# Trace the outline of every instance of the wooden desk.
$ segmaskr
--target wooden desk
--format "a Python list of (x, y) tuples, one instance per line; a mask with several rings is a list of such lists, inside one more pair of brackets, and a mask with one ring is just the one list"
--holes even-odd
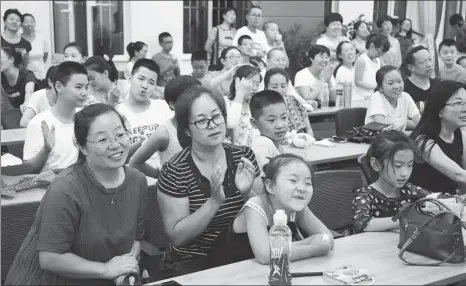
[(17, 129), (1, 130), (1, 146), (8, 145), (24, 143), (25, 139), (25, 133), (26, 129), (24, 128), (20, 128), (22, 129)]
[[(315, 110), (311, 112), (308, 112), (308, 116), (311, 117), (318, 116), (331, 115), (335, 115), (337, 111), (341, 109), (340, 107), (329, 107), (327, 108), (320, 108)], [(351, 108), (362, 107), (368, 108), (370, 104), (370, 101), (354, 101), (351, 106)]]
[(360, 156), (367, 153), (367, 151), (370, 145), (368, 144), (362, 144), (347, 142), (349, 143), (334, 143), (336, 147), (326, 147), (314, 145), (306, 149), (301, 149), (293, 147), (289, 145), (283, 146), (284, 151), (303, 157), (304, 159), (313, 163), (314, 164), (318, 164), (351, 160), (357, 159)]
[[(399, 284), (410, 285), (440, 284), (444, 285), (466, 280), (466, 262), (458, 264), (447, 264), (437, 267), (422, 267), (405, 265), (398, 257), (399, 250), (397, 247), (399, 234), (389, 232), (373, 233), (360, 234), (342, 238), (335, 240), (335, 248), (328, 256), (308, 259), (291, 263), (291, 272), (325, 271), (350, 264), (358, 268), (367, 269), (373, 274), (377, 285), (395, 285)], [(261, 265), (254, 260), (245, 261), (173, 278), (167, 280), (174, 280), (182, 285), (268, 285), (269, 265)], [(334, 285), (319, 277), (292, 278), (293, 285)], [(414, 254), (407, 254), (407, 259), (418, 261), (428, 261), (428, 259)], [(148, 284), (150, 285), (160, 285), (165, 280)]]

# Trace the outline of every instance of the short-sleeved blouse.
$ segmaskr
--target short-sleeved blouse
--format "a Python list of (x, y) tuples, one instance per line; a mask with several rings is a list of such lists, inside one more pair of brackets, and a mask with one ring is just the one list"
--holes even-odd
[(39, 263), (39, 251), (46, 251), (60, 254), (71, 253), (90, 261), (106, 263), (113, 257), (125, 254), (131, 251), (134, 241), (142, 241), (144, 233), (144, 217), (147, 199), (147, 182), (145, 177), (138, 171), (131, 167), (125, 167), (125, 180), (119, 187), (112, 189), (107, 189), (97, 181), (88, 166), (82, 163), (78, 163), (66, 169), (53, 181), (43, 199), (36, 214), (35, 220), (16, 257), (11, 267), (5, 282), (8, 285), (63, 285), (67, 284), (82, 285), (112, 285), (113, 281), (94, 279), (71, 279), (63, 277), (42, 269)]
[(352, 205), (355, 231), (357, 233), (364, 232), (371, 218), (380, 218), (391, 217), (395, 215), (399, 212), (401, 206), (406, 203), (414, 202), (426, 196), (428, 192), (421, 188), (407, 182), (403, 187), (398, 190), (396, 198), (389, 198), (371, 186), (367, 186), (359, 189), (356, 189)]
[[(11, 104), (14, 108), (18, 108), (24, 103), (26, 90), (25, 89), (26, 85), (30, 82), (36, 83), (36, 78), (34, 75), (34, 73), (29, 70), (20, 68), (16, 84), (14, 86), (10, 86), (6, 78), (2, 72), (1, 77), (2, 86)], [(35, 85), (35, 90), (37, 87)]]
[[(182, 246), (175, 247), (171, 244), (168, 252), (172, 252), (184, 262), (191, 261), (200, 261), (204, 260), (217, 237), (221, 233), (226, 231), (242, 208), (245, 203), (242, 196), (236, 187), (235, 182), (236, 169), (242, 157), (244, 157), (252, 162), (255, 168), (256, 177), (260, 175), (260, 171), (253, 152), (250, 148), (243, 146), (237, 146), (227, 143), (223, 143), (227, 161), (227, 168), (223, 182), (223, 186), (226, 198), (221, 206), (204, 231), (190, 242)], [(158, 190), (172, 197), (179, 198), (188, 198), (190, 206), (190, 214), (194, 213), (203, 206), (210, 197), (210, 181), (201, 174), (192, 158), (191, 151), (191, 146), (189, 146), (176, 155), (163, 166), (157, 184)], [(193, 267), (201, 270), (205, 265), (194, 265)]]

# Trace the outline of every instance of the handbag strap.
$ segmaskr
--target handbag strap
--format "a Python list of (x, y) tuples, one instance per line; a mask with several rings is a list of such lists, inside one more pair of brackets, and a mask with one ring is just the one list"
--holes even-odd
[[(400, 250), (399, 254), (399, 258), (406, 263), (411, 265), (420, 266), (437, 266), (442, 264), (446, 262), (452, 258), (456, 253), (454, 250), (448, 257), (441, 261), (434, 262), (428, 263), (416, 263), (407, 261), (403, 256), (407, 249), (420, 235), (431, 221), (440, 216), (442, 216), (446, 214), (451, 214), (451, 211), (443, 211), (433, 216), (428, 220), (421, 226), (415, 229), (415, 230), (412, 234), (406, 241)], [(466, 229), (466, 225), (464, 223), (460, 223), (464, 229)], [(410, 207), (412, 207), (418, 204), (417, 203), (412, 206)]]

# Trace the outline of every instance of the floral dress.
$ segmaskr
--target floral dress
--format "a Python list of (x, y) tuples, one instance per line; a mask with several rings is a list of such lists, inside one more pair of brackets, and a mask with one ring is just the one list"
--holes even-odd
[(234, 145), (252, 147), (252, 139), (257, 133), (251, 123), (251, 119), (252, 117), (249, 109), (241, 111), (241, 115), (238, 123), (232, 132), (232, 139), (231, 141)]
[(397, 191), (397, 198), (389, 198), (371, 186), (368, 186), (355, 190), (355, 195), (352, 203), (355, 232), (357, 233), (364, 232), (369, 222), (373, 218), (380, 218), (391, 217), (397, 214), (403, 204), (414, 202), (424, 197), (429, 194), (427, 191), (410, 183), (406, 183), (402, 188)]
[(307, 112), (305, 108), (292, 96), (286, 96), (285, 98), (284, 96), (285, 104), (287, 109), (288, 117), (288, 127), (289, 131), (296, 130), (298, 134), (299, 133), (305, 133), (306, 131), (306, 127), (305, 123), (304, 123), (307, 116)]

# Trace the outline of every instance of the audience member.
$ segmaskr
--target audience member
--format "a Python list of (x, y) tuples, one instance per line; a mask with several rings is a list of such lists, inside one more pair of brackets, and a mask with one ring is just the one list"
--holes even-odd
[(264, 32), (259, 29), (261, 27), (262, 19), (262, 8), (258, 6), (253, 5), (248, 11), (246, 18), (248, 25), (241, 28), (236, 33), (233, 41), (233, 45), (237, 46), (241, 45), (238, 42), (239, 38), (244, 35), (248, 35), (252, 39), (253, 43), (253, 47), (256, 52), (256, 56), (263, 58), (265, 62), (266, 51), (268, 44), (266, 36)]
[(375, 78), (376, 72), (380, 69), (381, 65), (380, 56), (387, 52), (390, 48), (390, 44), (386, 36), (380, 35), (372, 34), (367, 38), (366, 47), (366, 52), (362, 54), (356, 59), (354, 69), (354, 83), (352, 97), (352, 101), (357, 101), (369, 99), (377, 85)]
[(371, 171), (377, 176), (377, 180), (370, 185), (355, 190), (353, 202), (353, 210), (355, 233), (368, 232), (381, 232), (399, 228), (399, 222), (392, 221), (392, 217), (398, 213), (404, 204), (414, 202), (426, 196), (428, 192), (408, 182), (410, 176), (413, 168), (416, 150), (415, 144), (402, 132), (395, 130), (390, 130), (377, 135), (373, 141), (366, 155), (367, 164), (371, 166)]
[(464, 19), (462, 15), (460, 14), (455, 14), (450, 17), (449, 22), (452, 28), (456, 30), (455, 39), (457, 43), (457, 47), (460, 54), (465, 55), (466, 55), (466, 25), (464, 25)]
[(342, 35), (342, 31), (343, 17), (338, 13), (331, 13), (324, 16), (325, 32), (316, 40), (316, 45), (322, 45), (327, 47), (330, 51), (330, 55), (332, 60), (336, 60), (336, 49), (339, 43), (343, 41), (349, 41), (349, 39)]
[(230, 94), (228, 98), (225, 98), (226, 102), (228, 116), (227, 121), (227, 129), (231, 131), (231, 141), (234, 145), (251, 147), (254, 128), (251, 124), (251, 115), (249, 106), (249, 102), (253, 94), (257, 92), (262, 79), (258, 68), (248, 65), (244, 65), (239, 67), (234, 76), (230, 88)]
[(234, 45), (233, 40), (235, 38), (236, 30), (233, 26), (236, 21), (236, 10), (231, 7), (227, 7), (222, 11), (223, 22), (219, 25), (212, 28), (209, 32), (207, 40), (204, 48), (207, 53), (209, 66), (214, 67), (218, 65), (218, 61), (220, 56), (225, 48)]
[(402, 59), (400, 43), (396, 38), (391, 35), (393, 26), (392, 23), (392, 18), (389, 16), (385, 16), (378, 20), (377, 21), (377, 26), (380, 30), (380, 34), (387, 37), (390, 44), (390, 49), (381, 55), (381, 66), (388, 65), (392, 65), (399, 69), (402, 63)]
[[(148, 138), (156, 130), (169, 119), (173, 116), (173, 112), (169, 107), (166, 102), (160, 99), (151, 99), (151, 95), (155, 91), (158, 77), (160, 73), (158, 65), (153, 61), (149, 59), (140, 59), (134, 65), (130, 82), (130, 89), (128, 98), (122, 103), (116, 106), (119, 113), (124, 116), (128, 122), (131, 135), (131, 141), (133, 148), (130, 153), (140, 147), (141, 140)], [(160, 163), (158, 154), (154, 154), (148, 162), (153, 168), (160, 168)]]
[(265, 67), (264, 62), (262, 62), (261, 58), (257, 58), (257, 51), (253, 46), (254, 44), (252, 38), (248, 35), (242, 35), (238, 40), (238, 48), (241, 53), (242, 58), (243, 60), (242, 64), (247, 65), (252, 65), (258, 67), (262, 70), (265, 70)]
[(24, 20), (22, 24), (23, 32), (21, 36), (30, 43), (32, 48), (29, 54), (27, 69), (31, 70), (34, 74), (36, 78), (41, 80), (45, 78), (46, 71), (45, 68), (45, 63), (48, 57), (48, 50), (49, 50), (47, 42), (42, 36), (42, 35), (36, 32), (35, 27), (35, 19), (33, 15), (27, 13), (22, 16)]
[(54, 86), (54, 77), (58, 66), (52, 66), (47, 71), (45, 80), (48, 82), (48, 87), (44, 89), (39, 90), (33, 93), (22, 115), (20, 123), (20, 127), (26, 128), (28, 124), (31, 119), (38, 114), (50, 108), (55, 104), (57, 97)]
[(405, 92), (403, 92), (404, 88), (403, 80), (400, 71), (392, 66), (383, 66), (376, 74), (377, 89), (371, 97), (371, 102), (366, 114), (365, 123), (376, 122), (391, 125), (393, 129), (403, 131), (407, 128), (411, 130), (418, 124), (421, 117), (419, 110), (410, 96)]
[(64, 48), (64, 61), (69, 61), (76, 62), (82, 64), (84, 63), (87, 57), (84, 53), (84, 48), (83, 50), (82, 46), (75, 42), (72, 42), (67, 44)]
[[(285, 70), (278, 68), (270, 68), (266, 73), (264, 79), (265, 86), (265, 90), (270, 90), (275, 91), (281, 95), (284, 99), (284, 104), (285, 102), (288, 118), (288, 131), (296, 130), (297, 133), (307, 133), (313, 137), (313, 131), (311, 127), (309, 119), (306, 108), (302, 105), (296, 99), (292, 94), (288, 94), (288, 89), (289, 79), (288, 75)], [(262, 96), (263, 97), (257, 97), (260, 99), (267, 98)], [(299, 95), (297, 96), (302, 99)]]
[(407, 54), (405, 59), (406, 61), (406, 67), (409, 73), (409, 77), (405, 78), (404, 83), (404, 91), (411, 96), (421, 112), (422, 113), (424, 109), (426, 101), (427, 101), (431, 92), (437, 81), (431, 77), (434, 72), (434, 67), (433, 58), (429, 51), (424, 46), (420, 45), (411, 49)]
[(288, 58), (285, 46), (282, 35), (280, 33), (279, 29), (278, 24), (272, 21), (269, 21), (263, 24), (263, 30), (266, 36), (268, 44), (266, 48), (267, 53), (271, 50), (275, 48), (280, 50), (285, 54), (286, 60), (286, 68), (288, 65)]
[(155, 54), (152, 58), (153, 61), (157, 63), (160, 68), (160, 75), (158, 79), (158, 85), (164, 87), (169, 80), (175, 77), (180, 76), (180, 68), (179, 63), (177, 58), (171, 54), (173, 46), (173, 38), (168, 32), (164, 32), (159, 35), (159, 43), (162, 48), (161, 52)]
[[(132, 168), (125, 165), (130, 144), (128, 134), (122, 116), (118, 114), (112, 106), (101, 104), (97, 104), (86, 107), (76, 114), (74, 133), (79, 150), (79, 162), (62, 172), (60, 176), (52, 182), (39, 207), (34, 222), (13, 263), (6, 279), (6, 284), (25, 285), (37, 285), (42, 283), (50, 285), (62, 285), (67, 284), (84, 285), (88, 284), (101, 285), (114, 284), (115, 279), (123, 275), (139, 273), (138, 260), (141, 249), (141, 242), (144, 236), (144, 217), (147, 200), (147, 182), (144, 176)], [(63, 64), (58, 67), (57, 75), (62, 73)], [(81, 81), (87, 81), (87, 77), (83, 75)], [(59, 100), (64, 96), (59, 90)], [(71, 67), (77, 64), (63, 63)], [(59, 145), (66, 145), (63, 141)]]
[(89, 82), (91, 89), (89, 90), (88, 99), (85, 106), (96, 103), (103, 103), (111, 105), (116, 105), (122, 102), (127, 98), (128, 90), (128, 86), (126, 85), (126, 81), (118, 81), (118, 71), (110, 56), (105, 54), (102, 56), (93, 56), (87, 59), (83, 66), (87, 69)]
[[(178, 140), (176, 119), (175, 116), (169, 119), (161, 126), (153, 131), (151, 135), (147, 140), (134, 154), (131, 158), (130, 164), (146, 175), (157, 179), (160, 171), (146, 163), (156, 152), (159, 152), (160, 158), (160, 165), (162, 166), (167, 162), (175, 155), (182, 150), (182, 148)], [(174, 110), (177, 100), (182, 93), (189, 88), (201, 84), (196, 78), (188, 75), (183, 75), (169, 81), (165, 88), (165, 99), (171, 110)]]
[(424, 36), (417, 32), (412, 29), (412, 21), (409, 19), (404, 19), (401, 23), (400, 30), (399, 32), (395, 34), (395, 38), (399, 41), (400, 45), (402, 60), (406, 59), (406, 57), (407, 53), (411, 50), (416, 43), (414, 35), (415, 36), (416, 35), (423, 38)]
[(207, 54), (205, 51), (201, 50), (200, 51), (196, 51), (192, 53), (191, 60), (191, 64), (193, 71), (192, 76), (202, 83), (206, 85), (208, 84), (213, 77), (213, 73), (209, 72), (208, 69), (208, 61)]
[(56, 103), (51, 108), (40, 113), (30, 120), (25, 133), (24, 156), (24, 160), (27, 161), (34, 157), (41, 151), (44, 146), (41, 125), (43, 120), (50, 128), (55, 127), (56, 138), (59, 138), (61, 144), (55, 144), (49, 155), (43, 171), (67, 168), (78, 160), (78, 149), (74, 143), (73, 130), (75, 126), (75, 120), (76, 108), (84, 106), (87, 96), (88, 79), (86, 70), (81, 64), (67, 61), (58, 65), (53, 81), (55, 90), (57, 94)]
[(466, 70), (466, 56), (462, 56), (458, 58), (456, 62), (457, 64), (461, 66)]
[(339, 65), (335, 68), (334, 73), (335, 80), (336, 84), (344, 84), (345, 82), (354, 83), (354, 65), (356, 58), (356, 49), (353, 43), (349, 41), (343, 41), (338, 44), (336, 50), (336, 55), (338, 62), (339, 60)]
[(252, 188), (254, 181), (260, 181), (259, 170), (253, 151), (247, 147), (232, 145), (224, 142), (226, 131), (226, 111), (224, 99), (219, 95), (204, 87), (192, 87), (184, 92), (177, 101), (175, 109), (178, 139), (184, 149), (163, 166), (157, 185), (158, 190), (157, 195), (166, 233), (171, 242), (170, 247), (164, 254), (163, 271), (169, 276), (174, 276), (186, 274), (205, 269), (206, 265), (206, 258), (218, 236), (229, 228), (247, 200), (251, 197), (257, 195)]
[(220, 58), (219, 71), (214, 71), (210, 83), (203, 82), (206, 85), (216, 89), (225, 97), (228, 97), (230, 94), (230, 88), (233, 78), (233, 77), (237, 70), (242, 64), (243, 59), (240, 50), (236, 47), (230, 46), (223, 50)]
[(131, 76), (132, 70), (136, 61), (147, 57), (148, 50), (148, 46), (144, 42), (138, 41), (134, 42), (132, 42), (127, 45), (126, 49), (128, 53), (129, 57), (129, 61), (126, 65), (124, 72), (124, 76), (126, 80), (129, 80)]
[(466, 70), (459, 65), (455, 62), (457, 55), (457, 49), (455, 40), (449, 39), (445, 39), (440, 43), (439, 48), (439, 57), (442, 61), (444, 66), (440, 70), (440, 80), (450, 80), (457, 81), (461, 83), (466, 83)]
[(19, 35), (19, 31), (24, 20), (23, 15), (16, 9), (7, 9), (4, 13), (3, 19), (4, 21), (4, 30), (1, 34), (1, 47), (4, 48), (10, 47), (14, 49), (21, 55), (21, 59), (20, 63), (22, 68), (26, 68), (28, 65), (29, 52), (30, 52), (32, 48), (31, 43), (24, 38)]
[(369, 30), (368, 25), (366, 22), (359, 20), (354, 25), (354, 36), (352, 40), (357, 50), (358, 55), (366, 52), (366, 44), (367, 38), (370, 34)]
[(456, 194), (459, 184), (466, 184), (466, 172), (464, 164), (466, 136), (461, 128), (466, 127), (466, 91), (460, 82), (449, 81), (440, 81), (433, 89), (432, 94), (427, 102), (425, 110), (418, 125), (410, 136), (414, 139), (419, 149), (422, 162), (414, 162), (413, 174), (411, 175), (410, 182), (426, 189), (431, 192), (439, 192), (452, 194)]
[(311, 63), (310, 66), (303, 69), (296, 74), (295, 79), (295, 86), (299, 94), (307, 101), (320, 99), (321, 90), (324, 84), (328, 84), (330, 92), (330, 100), (335, 102), (335, 79), (333, 75), (334, 67), (330, 62), (330, 51), (326, 46), (320, 45), (312, 45), (308, 51), (307, 54)]

